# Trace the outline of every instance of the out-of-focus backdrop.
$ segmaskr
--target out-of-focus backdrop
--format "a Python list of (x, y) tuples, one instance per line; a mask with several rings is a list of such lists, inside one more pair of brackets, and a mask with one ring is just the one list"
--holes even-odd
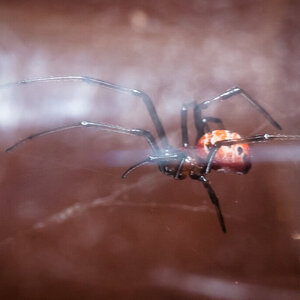
[[(0, 287), (1, 299), (207, 299), (299, 299), (299, 251), (300, 235), (299, 210), (300, 142), (263, 144), (252, 147), (253, 165), (250, 173), (244, 176), (213, 173), (208, 176), (220, 199), (228, 230), (226, 236), (221, 232), (213, 206), (201, 184), (190, 180), (176, 181), (159, 173), (156, 166), (144, 166), (122, 181), (121, 174), (131, 165), (143, 159), (150, 150), (144, 139), (91, 129), (75, 129), (43, 137), (22, 145), (9, 153), (3, 152), (7, 147), (32, 133), (82, 120), (111, 123), (130, 128), (143, 128), (155, 132), (149, 116), (142, 102), (138, 99), (77, 81), (44, 83), (0, 89)], [(299, 77), (300, 36), (299, 31), (300, 2), (283, 0), (261, 1), (220, 0), (210, 1), (96, 1), (31, 1), (0, 1), (0, 83), (52, 75), (88, 75), (144, 91), (152, 97), (172, 144), (178, 148), (181, 141), (179, 112), (182, 104), (191, 100), (204, 101), (236, 85), (243, 88), (263, 105), (281, 125), (283, 133), (300, 134)], [(238, 96), (226, 102), (210, 107), (205, 114), (222, 118), (227, 128), (243, 135), (278, 132), (242, 98)], [(195, 130), (190, 112), (190, 140), (194, 142)]]

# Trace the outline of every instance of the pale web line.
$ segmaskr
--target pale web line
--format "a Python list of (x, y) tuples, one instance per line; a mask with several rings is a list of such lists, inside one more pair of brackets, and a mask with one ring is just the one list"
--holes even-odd
[[(32, 231), (41, 230), (47, 227), (62, 224), (70, 219), (74, 218), (91, 209), (98, 207), (123, 207), (146, 208), (152, 208), (173, 209), (195, 213), (204, 212), (208, 212), (214, 215), (215, 211), (213, 207), (209, 207), (207, 204), (203, 204), (195, 206), (178, 203), (171, 203), (155, 202), (151, 201), (147, 202), (136, 202), (119, 200), (115, 200), (124, 193), (128, 192), (136, 188), (141, 188), (146, 184), (150, 185), (152, 183), (157, 181), (157, 175), (153, 173), (149, 175), (141, 177), (137, 182), (131, 184), (121, 185), (111, 194), (105, 197), (94, 199), (88, 202), (78, 202), (34, 224), (31, 229), (22, 231), (21, 234), (25, 234)], [(234, 216), (228, 214), (224, 214), (226, 218), (242, 222), (246, 222), (242, 217)], [(0, 246), (14, 241), (15, 237), (12, 236), (0, 241)], [(199, 198), (199, 203), (202, 201)], [(18, 236), (21, 235), (19, 231)], [(169, 178), (165, 178), (166, 181)]]

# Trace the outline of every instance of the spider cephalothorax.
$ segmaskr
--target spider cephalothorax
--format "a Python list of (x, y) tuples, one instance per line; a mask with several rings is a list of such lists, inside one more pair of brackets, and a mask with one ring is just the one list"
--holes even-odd
[[(91, 127), (118, 133), (140, 136), (144, 137), (152, 149), (152, 154), (142, 161), (129, 168), (122, 176), (123, 179), (132, 171), (141, 166), (152, 163), (157, 164), (161, 172), (176, 179), (183, 179), (188, 177), (201, 182), (207, 191), (210, 198), (216, 209), (217, 215), (223, 232), (226, 232), (225, 224), (218, 199), (213, 189), (206, 176), (212, 169), (219, 171), (240, 174), (244, 174), (248, 172), (251, 166), (249, 148), (248, 144), (273, 140), (300, 140), (300, 135), (274, 135), (264, 134), (247, 137), (242, 137), (237, 133), (225, 130), (223, 123), (220, 119), (212, 117), (203, 117), (202, 112), (210, 105), (230, 98), (235, 95), (240, 94), (252, 105), (277, 129), (281, 129), (280, 126), (262, 106), (243, 90), (237, 87), (232, 88), (212, 99), (197, 104), (193, 101), (183, 105), (181, 111), (182, 148), (175, 149), (170, 146), (164, 129), (151, 99), (148, 95), (141, 91), (124, 87), (95, 78), (83, 76), (62, 76), (58, 77), (53, 77), (30, 79), (2, 85), (1, 88), (38, 82), (70, 80), (76, 80), (99, 85), (103, 87), (113, 89), (120, 92), (130, 94), (142, 99), (149, 113), (155, 127), (160, 143), (160, 147), (157, 143), (155, 138), (150, 132), (143, 129), (129, 129), (115, 125), (83, 121), (43, 131), (24, 138), (6, 150), (9, 151), (26, 141), (31, 140), (37, 137), (73, 128), (82, 127)], [(189, 106), (193, 106), (194, 117), (194, 121), (197, 133), (196, 143), (196, 147), (190, 147), (189, 142), (187, 124), (187, 111)], [(215, 123), (220, 126), (220, 130), (210, 131), (209, 123)]]

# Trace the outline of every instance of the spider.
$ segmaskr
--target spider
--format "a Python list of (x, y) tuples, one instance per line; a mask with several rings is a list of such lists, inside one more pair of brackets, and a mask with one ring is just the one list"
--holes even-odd
[[(238, 87), (231, 88), (212, 99), (198, 103), (194, 101), (182, 105), (180, 114), (181, 118), (182, 146), (177, 149), (170, 146), (163, 126), (159, 118), (154, 105), (150, 97), (142, 91), (125, 87), (95, 78), (84, 76), (58, 76), (54, 77), (37, 78), (19, 81), (2, 85), (0, 88), (30, 84), (36, 82), (63, 81), (75, 80), (97, 85), (135, 96), (143, 101), (147, 109), (155, 127), (160, 145), (157, 142), (153, 134), (146, 130), (136, 128), (130, 129), (111, 124), (82, 121), (46, 130), (29, 136), (23, 139), (6, 149), (7, 152), (12, 150), (24, 142), (49, 134), (73, 128), (84, 127), (84, 128), (93, 127), (104, 130), (122, 134), (139, 136), (145, 138), (152, 150), (152, 154), (141, 161), (132, 166), (123, 173), (122, 178), (124, 178), (131, 172), (137, 168), (147, 164), (157, 164), (159, 171), (178, 180), (184, 179), (188, 176), (194, 180), (200, 181), (206, 190), (212, 203), (215, 207), (218, 219), (223, 232), (226, 233), (226, 227), (219, 200), (207, 177), (211, 170), (214, 170), (226, 173), (245, 174), (251, 169), (250, 152), (248, 144), (276, 140), (282, 141), (289, 140), (300, 140), (300, 135), (261, 134), (248, 137), (241, 137), (238, 133), (227, 130), (225, 130), (223, 122), (218, 118), (203, 116), (203, 111), (212, 104), (227, 100), (234, 96), (239, 94), (252, 105), (279, 131), (281, 127), (264, 108), (245, 91)], [(194, 122), (197, 133), (196, 144), (193, 148), (189, 144), (187, 121), (187, 114), (189, 106), (193, 108)], [(221, 128), (218, 130), (210, 131), (209, 123), (215, 123)]]

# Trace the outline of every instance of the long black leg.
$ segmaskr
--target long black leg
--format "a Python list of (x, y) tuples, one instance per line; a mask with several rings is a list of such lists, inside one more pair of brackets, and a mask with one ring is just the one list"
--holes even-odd
[(188, 103), (182, 105), (181, 112), (181, 119), (182, 141), (182, 146), (186, 148), (187, 147), (189, 146), (189, 142), (187, 126), (187, 113), (189, 105), (194, 107), (194, 121), (197, 132), (196, 143), (205, 132), (209, 132), (210, 130), (208, 123), (208, 122), (217, 123), (221, 129), (225, 129), (224, 125), (221, 119), (212, 117), (202, 117), (201, 113), (202, 112), (195, 109), (197, 104), (196, 104), (195, 100)]
[(188, 103), (182, 105), (180, 114), (181, 116), (181, 122), (182, 140), (182, 146), (186, 148), (187, 147), (189, 146), (189, 141), (187, 125), (187, 121), (188, 107), (191, 106), (195, 106), (196, 102), (194, 101), (192, 101)]
[(201, 113), (195, 113), (196, 102), (194, 100), (190, 102), (182, 105), (181, 110), (181, 119), (182, 141), (182, 146), (186, 148), (187, 147), (189, 146), (189, 141), (187, 125), (187, 121), (188, 107), (193, 105), (194, 109), (194, 119), (195, 125), (197, 132), (197, 136), (196, 143), (202, 135), (206, 132), (210, 131), (209, 129), (208, 122), (212, 122), (219, 123), (222, 128), (224, 128), (224, 124), (223, 123), (220, 119), (211, 117), (202, 118)]
[[(221, 129), (225, 129), (224, 125), (221, 119), (213, 117), (208, 117), (202, 118), (201, 114), (195, 114), (195, 108), (194, 111), (194, 118), (195, 126), (197, 130), (197, 142), (201, 136), (206, 132), (210, 131), (209, 125), (208, 127), (208, 122), (217, 123)], [(197, 107), (195, 106), (197, 105), (195, 101), (190, 102), (182, 105), (181, 110), (181, 119), (182, 141), (182, 146), (186, 148), (187, 147), (189, 146), (189, 142), (187, 126), (187, 115), (188, 107), (191, 106)]]
[(181, 122), (182, 140), (182, 146), (186, 148), (189, 144), (188, 132), (187, 127), (187, 106), (184, 104), (181, 109)]
[[(189, 140), (188, 133), (187, 122), (188, 106), (195, 106), (196, 104), (195, 100), (190, 102), (182, 105), (181, 110), (181, 122), (182, 140), (182, 145), (185, 149), (186, 148), (189, 146)], [(174, 177), (175, 179), (179, 179), (180, 177), (180, 173), (184, 164), (185, 160), (185, 158), (182, 158), (179, 163), (178, 166), (176, 173)]]
[(204, 120), (207, 119), (202, 116), (202, 109), (203, 108), (199, 107), (199, 104), (195, 104), (194, 109), (194, 122), (197, 133), (196, 139), (196, 143), (205, 133), (210, 131), (210, 130), (206, 121)]
[[(202, 117), (202, 122), (208, 124), (210, 121), (210, 123), (214, 123), (218, 124), (219, 129), (223, 129), (224, 131), (225, 127), (223, 122), (220, 118), (210, 117), (204, 117), (203, 119)], [(208, 129), (206, 130), (209, 132), (211, 131), (208, 125), (207, 124)]]
[(224, 124), (221, 119), (213, 117), (205, 117), (201, 118), (195, 118), (195, 126), (197, 130), (196, 143), (197, 145), (197, 143), (204, 133), (211, 132), (210, 125), (209, 127), (208, 123), (214, 123), (218, 124), (219, 129), (223, 129), (224, 131), (225, 127)]
[(141, 98), (146, 106), (156, 129), (159, 138), (161, 142), (163, 148), (168, 148), (169, 146), (165, 131), (161, 122), (151, 99), (147, 94), (142, 91), (134, 89), (124, 87), (108, 82), (99, 79), (86, 76), (55, 76), (57, 77), (52, 77), (38, 78), (18, 81), (16, 82), (0, 85), (0, 88), (5, 88), (10, 87), (16, 85), (23, 85), (30, 84), (36, 82), (62, 81), (70, 81), (77, 80), (85, 82), (92, 84), (96, 84), (102, 86), (106, 88), (113, 89), (117, 91), (125, 93)]
[(118, 126), (108, 124), (100, 123), (96, 123), (84, 121), (79, 122), (69, 125), (63, 126), (40, 132), (29, 136), (21, 140), (15, 144), (6, 149), (6, 152), (10, 151), (14, 149), (18, 146), (30, 140), (32, 140), (38, 137), (70, 129), (74, 128), (83, 127), (87, 128), (88, 127), (96, 127), (99, 129), (118, 133), (132, 135), (141, 136), (145, 138), (155, 154), (160, 154), (160, 149), (157, 144), (153, 135), (149, 132), (145, 130), (141, 129), (129, 129)]
[(225, 140), (219, 141), (214, 144), (207, 157), (207, 164), (205, 173), (207, 174), (210, 172), (213, 161), (215, 156), (217, 152), (221, 146), (229, 146), (237, 144), (246, 144), (262, 142), (266, 142), (274, 140), (274, 141), (278, 140), (279, 141), (291, 141), (300, 140), (300, 135), (280, 135), (260, 134), (262, 135), (257, 135), (249, 137), (247, 137), (239, 139)]
[(205, 176), (201, 175), (197, 180), (201, 181), (206, 189), (210, 198), (216, 209), (217, 215), (223, 232), (226, 233), (226, 228), (224, 220), (221, 209), (218, 198), (215, 193), (212, 187), (209, 182), (206, 178)]
[(210, 100), (205, 101), (196, 105), (194, 109), (194, 114), (195, 120), (197, 120), (196, 124), (195, 124), (198, 131), (198, 138), (204, 134), (205, 132), (205, 128), (206, 124), (202, 122), (202, 110), (207, 108), (207, 107), (213, 103), (215, 103), (221, 101), (226, 100), (236, 95), (240, 94), (252, 105), (261, 113), (262, 113), (267, 120), (277, 129), (281, 129), (281, 127), (271, 116), (263, 107), (246, 92), (242, 89), (238, 87), (235, 87), (230, 89), (216, 97)]

